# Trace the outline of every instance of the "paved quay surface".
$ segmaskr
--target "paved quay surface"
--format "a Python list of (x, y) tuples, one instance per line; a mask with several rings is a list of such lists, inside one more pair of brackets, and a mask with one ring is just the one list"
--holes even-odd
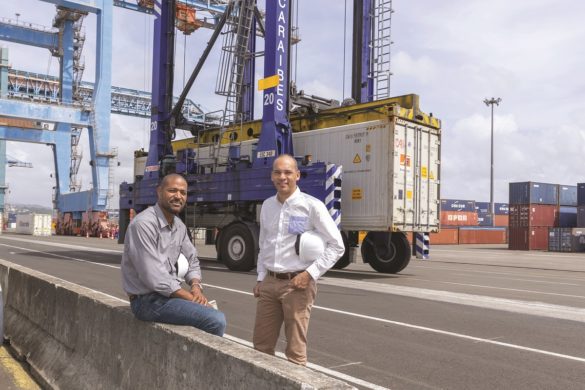
[[(582, 345), (585, 338), (585, 253), (561, 253), (508, 251), (504, 245), (467, 245), (463, 246), (431, 246), (431, 260), (412, 260), (408, 267), (398, 275), (378, 274), (366, 264), (353, 264), (343, 270), (329, 271), (319, 283), (319, 293), (311, 318), (309, 337), (309, 357), (310, 367), (348, 382), (362, 389), (389, 389), (426, 390), (431, 389), (478, 390), (508, 389), (523, 390), (546, 389), (582, 389), (585, 376), (585, 356)], [(127, 297), (121, 289), (119, 266), (123, 247), (112, 240), (75, 237), (35, 238), (2, 234), (0, 238), (0, 258), (49, 274), (127, 302)], [(255, 272), (232, 272), (216, 261), (202, 260), (203, 280), (207, 297), (216, 300), (228, 319), (227, 337), (245, 345), (251, 345), (255, 306), (252, 289), (255, 283)], [(196, 242), (201, 257), (213, 257), (215, 248)], [(285, 341), (279, 340), (278, 350), (282, 351)]]
[(41, 388), (31, 377), (23, 367), (10, 353), (5, 346), (0, 346), (0, 389), (7, 390), (40, 390)]

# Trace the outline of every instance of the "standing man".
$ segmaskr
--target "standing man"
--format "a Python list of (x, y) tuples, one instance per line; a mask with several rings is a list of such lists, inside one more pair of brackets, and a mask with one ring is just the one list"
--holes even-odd
[[(177, 215), (184, 209), (187, 195), (187, 182), (181, 175), (171, 174), (164, 177), (157, 189), (158, 202), (136, 216), (129, 225), (125, 239), (124, 251), (121, 264), (123, 287), (129, 297), (132, 313), (140, 320), (192, 326), (214, 335), (223, 336), (225, 330), (226, 322), (224, 314), (208, 306), (207, 299), (202, 293), (201, 272), (196, 250), (188, 236), (186, 226)], [(177, 273), (178, 268), (177, 264), (180, 254), (186, 257), (189, 266), (184, 279), (190, 286), (190, 292), (181, 288), (181, 282)]]
[[(316, 281), (344, 254), (344, 244), (340, 233), (324, 204), (316, 198), (301, 192), (297, 186), (300, 175), (296, 160), (291, 155), (281, 155), (274, 161), (271, 179), (277, 190), (277, 194), (265, 200), (261, 208), (257, 283), (253, 290), (254, 296), (258, 298), (253, 340), (255, 349), (273, 355), (283, 321), (287, 343), (285, 354), (290, 362), (306, 366), (307, 359), (306, 344), (310, 314), (317, 290)], [(316, 231), (325, 243), (325, 250), (319, 257), (303, 261), (295, 251), (296, 237), (306, 231)]]

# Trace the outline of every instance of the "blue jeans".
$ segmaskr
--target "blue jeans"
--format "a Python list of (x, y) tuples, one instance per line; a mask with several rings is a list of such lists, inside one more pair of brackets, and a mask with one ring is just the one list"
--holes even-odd
[(187, 325), (192, 326), (214, 335), (223, 336), (226, 325), (226, 321), (224, 313), (206, 306), (179, 298), (168, 298), (157, 293), (152, 293), (139, 296), (130, 303), (132, 311), (137, 319), (144, 321), (157, 322), (178, 325)]

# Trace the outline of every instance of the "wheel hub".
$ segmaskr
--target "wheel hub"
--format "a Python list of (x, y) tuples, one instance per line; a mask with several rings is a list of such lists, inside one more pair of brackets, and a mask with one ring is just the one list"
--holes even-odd
[(242, 259), (244, 255), (245, 251), (245, 244), (242, 239), (241, 237), (233, 237), (229, 240), (228, 245), (228, 250), (231, 258), (234, 260), (238, 261)]

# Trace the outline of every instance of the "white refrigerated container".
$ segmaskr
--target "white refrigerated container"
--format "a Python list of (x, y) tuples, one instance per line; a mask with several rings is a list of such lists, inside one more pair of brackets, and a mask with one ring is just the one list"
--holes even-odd
[(51, 236), (51, 228), (52, 218), (50, 214), (26, 213), (28, 214), (18, 214), (16, 217), (16, 228), (15, 233), (22, 234), (38, 236)]
[(311, 155), (317, 160), (343, 165), (341, 220), (343, 230), (436, 232), (439, 228), (440, 144), (440, 129), (430, 127), (395, 116), (389, 116), (384, 119), (297, 133), (293, 134), (295, 155)]

